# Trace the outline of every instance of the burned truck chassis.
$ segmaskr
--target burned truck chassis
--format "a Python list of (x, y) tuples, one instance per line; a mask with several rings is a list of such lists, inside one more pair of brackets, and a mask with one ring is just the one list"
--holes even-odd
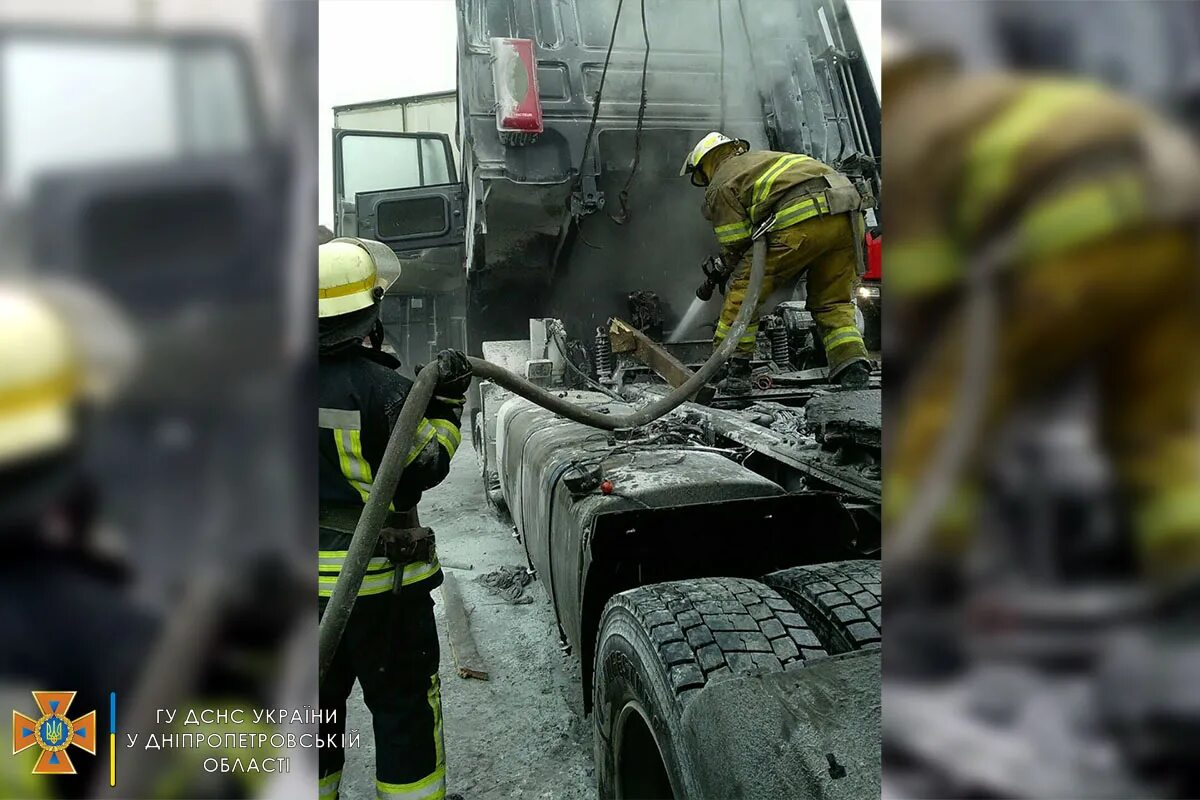
[[(600, 796), (635, 793), (697, 796), (703, 758), (688, 752), (688, 742), (720, 740), (719, 734), (680, 729), (684, 712), (718, 682), (794, 670), (849, 650), (877, 661), (881, 611), (879, 586), (880, 390), (839, 391), (824, 381), (824, 370), (803, 365), (803, 352), (791, 350), (785, 364), (764, 334), (756, 366), (757, 388), (746, 397), (717, 396), (689, 402), (655, 423), (633, 431), (605, 432), (567, 421), (492, 384), (482, 385), (474, 432), (486, 487), (496, 504), (507, 508), (533, 568), (552, 601), (565, 644), (580, 657), (585, 708), (594, 717)], [(617, 321), (611, 339), (627, 352), (592, 352), (599, 374), (563, 369), (572, 349), (550, 338), (542, 349), (529, 342), (486, 343), (485, 355), (531, 375), (537, 373), (570, 401), (615, 414), (665, 393), (711, 351), (708, 342), (622, 347)], [(851, 796), (878, 779), (878, 735), (855, 736), (843, 741), (827, 729), (822, 746), (840, 762), (862, 765), (847, 782), (826, 764), (797, 766), (798, 754), (812, 749), (800, 733), (778, 747), (778, 766), (743, 776), (765, 794), (817, 785), (816, 796)], [(612, 710), (613, 694), (632, 687), (660, 686), (659, 698), (626, 698), (632, 707), (655, 706), (629, 724), (630, 711)], [(644, 628), (642, 655), (614, 656), (609, 643), (615, 625), (627, 645), (633, 629)], [(650, 740), (658, 746), (659, 759), (620, 755), (626, 745), (641, 753)], [(628, 669), (635, 662), (648, 673), (638, 679)], [(869, 729), (875, 719), (868, 708), (861, 724)], [(791, 710), (787, 691), (778, 700)], [(568, 388), (569, 378), (587, 387)]]

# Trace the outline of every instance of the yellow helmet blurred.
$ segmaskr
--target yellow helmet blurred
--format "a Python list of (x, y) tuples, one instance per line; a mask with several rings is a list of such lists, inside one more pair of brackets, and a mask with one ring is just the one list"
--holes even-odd
[(691, 150), (685, 159), (679, 175), (683, 176), (691, 174), (693, 185), (703, 185), (696, 182), (696, 170), (705, 157), (716, 149), (727, 144), (740, 144), (744, 149), (749, 149), (749, 142), (743, 139), (732, 139), (717, 131), (713, 131), (704, 136)]
[(74, 406), (79, 397), (80, 369), (72, 338), (63, 321), (41, 297), (27, 289), (0, 285), (0, 466), (55, 450), (68, 445), (75, 435)]
[(915, 56), (920, 50), (909, 36), (905, 34), (890, 28), (885, 27), (881, 34), (881, 66), (886, 71), (891, 68), (904, 63)]
[(319, 273), (318, 316), (322, 318), (337, 316), (367, 308), (378, 302), (389, 287), (399, 278), (401, 269), (399, 260), (389, 246), (376, 241), (350, 237), (341, 237), (319, 246), (318, 269)]
[(892, 28), (885, 27), (881, 34), (881, 65), (883, 76), (884, 93), (895, 87), (898, 82), (915, 73), (923, 73), (927, 70), (942, 71), (955, 70), (959, 65), (959, 60), (956, 54), (947, 46), (915, 40), (903, 33)]

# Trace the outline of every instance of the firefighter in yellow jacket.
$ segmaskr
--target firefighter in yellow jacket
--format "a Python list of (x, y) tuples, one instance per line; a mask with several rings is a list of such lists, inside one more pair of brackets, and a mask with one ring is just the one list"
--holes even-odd
[[(850, 181), (819, 160), (803, 155), (769, 151), (750, 151), (748, 143), (713, 131), (704, 137), (687, 156), (680, 175), (690, 174), (694, 185), (706, 187), (703, 213), (713, 226), (721, 251), (722, 262), (733, 272), (715, 333), (715, 345), (723, 341), (740, 309), (750, 280), (752, 234), (768, 223), (768, 253), (759, 305), (779, 286), (807, 272), (807, 306), (817, 324), (827, 358), (830, 377), (849, 388), (866, 387), (870, 370), (865, 343), (856, 325), (853, 292), (862, 271), (861, 242), (863, 232), (862, 197)], [(723, 383), (723, 390), (732, 394), (750, 391), (750, 361), (755, 348), (759, 311), (757, 307)]]
[(946, 55), (916, 48), (888, 34), (885, 38), (884, 69), (889, 98), (883, 127), (887, 141), (890, 202), (887, 266), (891, 321), (903, 323), (884, 337), (898, 374), (908, 372), (886, 454), (884, 514), (888, 556), (959, 552), (972, 526), (980, 454), (1012, 408), (1088, 362), (1099, 371), (1100, 439), (1110, 456), (1137, 542), (1144, 573), (1165, 577), (1200, 568), (1200, 447), (1197, 412), (1200, 328), (1196, 233), (1196, 156), (1185, 141), (1147, 110), (1089, 82), (1043, 77), (961, 74)]

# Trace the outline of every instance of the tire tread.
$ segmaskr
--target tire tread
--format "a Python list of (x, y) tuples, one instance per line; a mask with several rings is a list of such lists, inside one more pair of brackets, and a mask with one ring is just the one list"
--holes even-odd
[(680, 708), (688, 702), (698, 689), (714, 678), (766, 670), (779, 670), (805, 660), (825, 656), (827, 651), (802, 615), (796, 613), (791, 604), (771, 588), (754, 580), (735, 578), (705, 578), (642, 586), (614, 596), (605, 611), (605, 618), (616, 607), (622, 608), (637, 620), (655, 649)]
[(762, 579), (794, 607), (795, 612), (806, 619), (830, 653), (834, 654), (881, 646), (882, 614), (882, 599), (879, 562), (872, 560), (853, 560), (796, 567), (769, 574)]

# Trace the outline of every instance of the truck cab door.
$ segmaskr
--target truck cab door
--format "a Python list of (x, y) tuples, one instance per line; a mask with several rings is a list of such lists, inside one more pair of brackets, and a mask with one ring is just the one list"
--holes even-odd
[(448, 135), (432, 133), (401, 133), (359, 130), (335, 130), (334, 135), (334, 208), (335, 232), (341, 236), (358, 236), (388, 243), (395, 251), (409, 251), (459, 245), (464, 242), (465, 217), (463, 189), (457, 178)]

